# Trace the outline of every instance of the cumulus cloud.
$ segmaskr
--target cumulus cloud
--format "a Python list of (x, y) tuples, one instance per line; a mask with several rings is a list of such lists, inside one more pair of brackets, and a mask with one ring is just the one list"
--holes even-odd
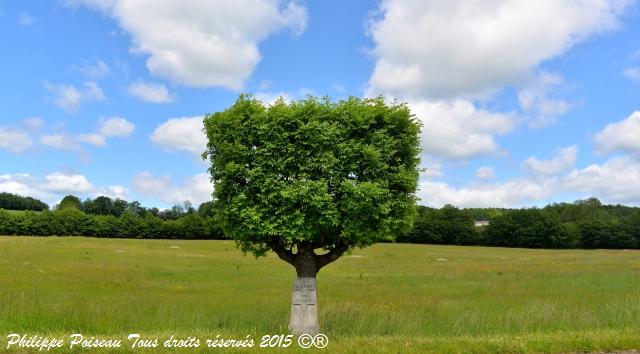
[(441, 207), (446, 204), (452, 204), (461, 207), (518, 207), (546, 204), (558, 196), (565, 198), (572, 196), (576, 199), (595, 197), (606, 203), (640, 205), (640, 189), (636, 186), (640, 185), (640, 160), (628, 155), (615, 156), (600, 164), (592, 164), (583, 168), (574, 168), (576, 147), (572, 146), (558, 150), (551, 160), (536, 160), (533, 164), (529, 158), (522, 163), (534, 174), (515, 177), (504, 182), (496, 183), (485, 183), (454, 186), (442, 181), (422, 180), (419, 185), (418, 196), (422, 205)]
[(82, 133), (74, 136), (64, 133), (44, 134), (40, 136), (40, 143), (46, 146), (60, 150), (75, 151), (81, 151), (80, 143), (102, 147), (107, 145), (107, 138), (130, 136), (135, 129), (135, 125), (124, 118), (120, 117), (112, 117), (110, 118), (100, 118), (99, 125), (97, 131), (93, 133)]
[(432, 179), (436, 179), (441, 177), (444, 175), (442, 163), (437, 161), (427, 161), (423, 160), (421, 163), (421, 167), (422, 169), (420, 173), (420, 178)]
[(525, 178), (519, 178), (503, 183), (473, 185), (469, 185), (457, 188), (450, 185), (444, 182), (430, 181), (424, 181), (419, 184), (418, 196), (421, 204), (434, 207), (441, 207), (447, 204), (451, 204), (460, 207), (520, 207), (526, 205), (531, 205), (550, 196), (553, 190), (553, 185), (552, 181), (535, 182)]
[(54, 172), (42, 177), (33, 176), (27, 173), (17, 174), (8, 174), (0, 175), (0, 192), (5, 192), (12, 193), (24, 196), (29, 196), (40, 199), (52, 206), (60, 200), (64, 195), (71, 194), (75, 195), (81, 198), (88, 197), (95, 197), (103, 195), (113, 198), (127, 199), (129, 192), (127, 188), (118, 185), (106, 186), (102, 187), (94, 186), (83, 174), (73, 173)]
[(102, 120), (100, 126), (98, 130), (99, 134), (100, 134), (106, 137), (125, 137), (131, 135), (135, 129), (135, 125), (129, 121), (124, 118), (120, 117), (113, 117)]
[(607, 203), (628, 203), (639, 205), (640, 199), (640, 164), (637, 160), (627, 156), (616, 156), (601, 164), (593, 164), (579, 170), (575, 170), (564, 177), (563, 182), (564, 189), (582, 193), (586, 196), (595, 196)]
[(127, 200), (129, 196), (129, 190), (123, 186), (117, 185), (109, 186), (97, 189), (94, 193), (94, 197), (105, 196), (114, 199), (120, 199)]
[(114, 18), (119, 24), (132, 37), (132, 51), (148, 56), (146, 66), (151, 73), (176, 83), (196, 87), (207, 87), (218, 86), (236, 90), (241, 89), (245, 80), (249, 77), (260, 60), (259, 43), (269, 36), (281, 30), (288, 29), (295, 35), (301, 34), (305, 29), (308, 17), (306, 9), (294, 1), (262, 0), (218, 0), (214, 1), (184, 0), (168, 0), (159, 2), (150, 0), (65, 0), (65, 4), (73, 7), (83, 5), (100, 11)]
[(456, 0), (450, 1), (382, 0), (377, 13), (370, 19), (368, 29), (374, 44), (372, 53), (376, 62), (366, 90), (368, 95), (382, 94), (414, 103), (410, 107), (425, 124), (422, 133), (424, 151), (448, 158), (467, 159), (500, 151), (496, 137), (511, 131), (516, 124), (515, 114), (511, 113), (491, 112), (484, 109), (478, 100), (487, 101), (496, 92), (508, 86), (516, 88), (523, 115), (517, 121), (527, 121), (531, 127), (542, 127), (553, 123), (570, 108), (570, 103), (552, 94), (564, 83), (560, 75), (540, 71), (540, 63), (563, 54), (575, 45), (589, 36), (618, 28), (618, 18), (630, 4), (632, 0), (545, 0), (528, 3), (517, 0), (471, 1)]
[(2, 174), (0, 177), (0, 192), (4, 192), (16, 194), (24, 196), (42, 197), (43, 195), (33, 188), (31, 181), (32, 181), (32, 177), (28, 174)]
[[(368, 95), (382, 94), (409, 102), (409, 106), (423, 124), (421, 135), (423, 158), (431, 158), (467, 160), (478, 156), (502, 154), (497, 138), (512, 131), (519, 122), (526, 122), (532, 128), (542, 127), (553, 123), (571, 108), (571, 104), (558, 96), (558, 90), (565, 86), (561, 75), (541, 71), (540, 64), (565, 53), (578, 43), (593, 35), (616, 29), (619, 25), (618, 19), (633, 0), (545, 0), (528, 3), (516, 0), (476, 1), (457, 0), (449, 1), (383, 0), (367, 25), (374, 44), (371, 53), (376, 63), (366, 89)], [(530, 205), (562, 193), (579, 193), (569, 182), (568, 171), (576, 171), (577, 146), (557, 150), (555, 156), (545, 161), (532, 156), (521, 164), (528, 174), (500, 183), (487, 183), (492, 174), (489, 169), (477, 169), (477, 181), (469, 185), (455, 186), (430, 179), (423, 179), (419, 193), (426, 205), (440, 206), (449, 203), (465, 206), (517, 206)], [(513, 87), (518, 94), (519, 116), (509, 112), (496, 112), (482, 108), (504, 87)]]
[(618, 17), (632, 1), (625, 0), (546, 0), (527, 2), (517, 0), (475, 1), (458, 0), (448, 1), (385, 0), (381, 2), (377, 16), (370, 21), (369, 30), (374, 43), (373, 54), (376, 59), (375, 68), (368, 84), (378, 92), (387, 92), (399, 97), (419, 97), (444, 98), (463, 95), (482, 96), (497, 90), (506, 85), (517, 85), (530, 74), (541, 62), (560, 55), (592, 34), (614, 29), (618, 26)]
[(45, 176), (42, 186), (42, 189), (49, 192), (66, 193), (86, 193), (92, 191), (94, 188), (84, 175), (78, 174), (67, 174), (60, 172), (56, 172)]
[(4, 126), (0, 126), (0, 150), (5, 150), (14, 153), (19, 153), (23, 152), (33, 145), (33, 141), (29, 135), (24, 131), (20, 129), (11, 127)]
[(107, 145), (107, 139), (114, 137), (126, 137), (131, 135), (135, 129), (135, 125), (126, 119), (121, 117), (111, 117), (109, 118), (101, 118), (97, 132), (91, 133), (78, 134), (74, 140), (78, 142), (102, 147)]
[(577, 159), (578, 147), (574, 145), (565, 148), (557, 149), (553, 159), (541, 160), (533, 156), (525, 160), (522, 164), (522, 166), (526, 171), (535, 176), (544, 175), (556, 175), (567, 171), (573, 168)]
[(192, 177), (185, 179), (178, 183), (174, 183), (171, 177), (167, 175), (161, 176), (155, 176), (148, 172), (141, 172), (134, 177), (133, 182), (133, 186), (136, 191), (142, 195), (150, 197), (170, 204), (181, 203), (185, 201), (190, 201), (196, 205), (211, 200), (213, 191), (213, 186), (209, 179), (208, 175), (204, 173), (198, 174)]
[(511, 131), (515, 125), (515, 117), (509, 113), (496, 113), (476, 108), (474, 104), (465, 100), (457, 100), (444, 100), (436, 101), (418, 100), (408, 102), (411, 110), (423, 124), (421, 131), (421, 142), (424, 153), (455, 159), (467, 159), (481, 155), (494, 154), (500, 150), (494, 136), (506, 134)]
[(77, 111), (84, 102), (105, 100), (106, 98), (100, 86), (95, 81), (87, 81), (79, 88), (72, 85), (59, 84), (55, 85), (49, 83), (45, 83), (45, 88), (54, 95), (53, 99), (55, 104), (62, 109), (70, 113)]
[(140, 82), (136, 82), (131, 85), (128, 90), (130, 94), (144, 101), (155, 103), (167, 103), (173, 101), (173, 98), (167, 89), (163, 84), (155, 83)]
[(494, 168), (486, 166), (484, 166), (477, 169), (476, 169), (475, 173), (475, 177), (481, 180), (490, 180), (495, 178), (495, 172)]
[(596, 150), (600, 153), (607, 153), (617, 151), (622, 151), (636, 154), (640, 154), (640, 111), (635, 111), (628, 117), (621, 121), (610, 123), (601, 131), (594, 136), (594, 141), (596, 145)]
[(198, 157), (205, 151), (207, 142), (206, 136), (203, 131), (204, 127), (203, 122), (204, 116), (197, 116), (193, 117), (189, 117), (173, 118), (168, 120), (157, 127), (152, 134), (150, 139), (155, 144), (169, 150), (186, 151)]

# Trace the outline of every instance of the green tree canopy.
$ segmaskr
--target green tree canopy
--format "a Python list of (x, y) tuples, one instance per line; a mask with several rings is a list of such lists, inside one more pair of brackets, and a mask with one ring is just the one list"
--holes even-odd
[[(350, 247), (369, 245), (376, 241), (393, 239), (397, 233), (407, 231), (412, 223), (418, 174), (419, 126), (405, 104), (386, 104), (382, 98), (368, 99), (351, 98), (336, 103), (311, 97), (305, 100), (286, 102), (282, 99), (268, 107), (246, 95), (241, 97), (225, 111), (205, 116), (205, 128), (208, 138), (208, 151), (203, 155), (211, 160), (210, 172), (215, 188), (214, 195), (220, 206), (218, 210), (225, 233), (236, 240), (243, 250), (259, 256), (272, 249), (288, 262), (293, 263), (293, 248), (325, 248), (334, 257)], [(330, 260), (319, 258), (320, 264)]]

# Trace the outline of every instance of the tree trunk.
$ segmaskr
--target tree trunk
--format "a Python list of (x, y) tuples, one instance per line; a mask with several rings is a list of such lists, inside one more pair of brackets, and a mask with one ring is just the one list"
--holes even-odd
[(308, 242), (299, 242), (296, 244), (297, 248), (297, 253), (292, 253), (292, 246), (284, 247), (282, 240), (278, 237), (271, 237), (271, 248), (280, 258), (295, 267), (297, 275), (293, 288), (291, 313), (289, 325), (289, 329), (294, 335), (307, 334), (315, 335), (320, 332), (318, 317), (316, 287), (316, 276), (320, 269), (338, 259), (348, 248), (348, 243), (338, 243), (328, 252), (318, 256), (313, 249), (321, 247)]
[(294, 264), (297, 274), (293, 289), (291, 314), (289, 326), (289, 330), (295, 335), (308, 334), (315, 335), (320, 332), (317, 307), (316, 280), (317, 269), (316, 260), (316, 256), (310, 246), (301, 246), (295, 260)]

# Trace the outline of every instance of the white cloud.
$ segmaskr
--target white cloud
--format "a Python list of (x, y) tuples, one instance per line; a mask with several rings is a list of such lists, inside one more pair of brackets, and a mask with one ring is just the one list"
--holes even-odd
[(481, 180), (490, 180), (495, 178), (495, 172), (494, 168), (486, 166), (484, 166), (477, 169), (476, 168), (475, 174), (476, 178), (477, 178)]
[(106, 98), (100, 86), (96, 82), (88, 81), (83, 84), (83, 87), (79, 88), (72, 85), (68, 85), (60, 84), (56, 85), (45, 83), (45, 88), (55, 96), (54, 103), (59, 107), (68, 112), (73, 112), (77, 111), (83, 102), (96, 101), (101, 101), (106, 99)]
[(40, 136), (40, 143), (44, 145), (55, 149), (64, 150), (70, 151), (79, 149), (79, 146), (74, 138), (68, 135), (60, 134), (48, 134)]
[(590, 197), (595, 197), (606, 203), (617, 204), (640, 205), (640, 160), (630, 156), (615, 156), (601, 164), (593, 164), (580, 169), (572, 168), (577, 148), (571, 147), (557, 150), (554, 159), (526, 164), (532, 159), (525, 160), (524, 165), (535, 175), (515, 177), (505, 182), (495, 183), (468, 184), (456, 187), (441, 181), (422, 180), (419, 184), (418, 197), (421, 198), (420, 204), (436, 207), (451, 204), (461, 207), (519, 207), (545, 204), (560, 196), (565, 200), (572, 197), (576, 199)]
[(634, 159), (628, 156), (618, 156), (610, 159), (602, 164), (593, 164), (583, 169), (573, 171), (563, 178), (563, 185), (565, 189), (577, 192), (583, 193), (585, 197), (595, 196), (607, 203), (628, 203), (640, 205), (640, 162), (636, 159)]
[(81, 74), (90, 79), (94, 80), (98, 80), (102, 78), (107, 75), (110, 71), (109, 66), (103, 61), (97, 59), (91, 62), (86, 62), (76, 68)]
[(131, 85), (128, 90), (130, 94), (138, 98), (148, 102), (157, 103), (167, 103), (173, 101), (173, 98), (167, 89), (163, 84), (155, 83), (138, 82)]
[[(555, 91), (564, 86), (562, 76), (541, 71), (541, 63), (562, 55), (578, 43), (595, 34), (616, 29), (619, 25), (618, 18), (633, 0), (545, 0), (530, 2), (515, 0), (470, 1), (464, 0), (441, 1), (435, 0), (383, 0), (369, 22), (369, 33), (374, 43), (372, 54), (376, 62), (365, 92), (370, 96), (381, 94), (409, 102), (410, 108), (424, 124), (421, 138), (424, 153), (447, 158), (465, 159), (502, 152), (495, 137), (511, 132), (518, 122), (526, 122), (533, 128), (551, 124), (570, 109), (569, 101), (556, 97)], [(517, 118), (514, 113), (490, 111), (482, 107), (500, 90), (509, 86), (516, 88), (522, 114)]]
[(101, 118), (97, 132), (93, 133), (84, 133), (73, 136), (66, 134), (58, 133), (41, 135), (40, 142), (46, 146), (61, 150), (74, 151), (81, 151), (79, 143), (89, 144), (102, 147), (107, 145), (107, 138), (116, 137), (123, 137), (130, 136), (135, 129), (135, 125), (124, 118), (118, 117), (112, 117), (107, 119)]
[(516, 85), (532, 73), (541, 62), (560, 55), (592, 34), (614, 29), (618, 26), (617, 18), (632, 1), (628, 0), (544, 0), (529, 2), (517, 0), (478, 1), (456, 0), (448, 1), (430, 0), (384, 0), (379, 7), (379, 15), (370, 22), (369, 30), (375, 45), (373, 53), (377, 61), (369, 83), (374, 92), (383, 92), (402, 97), (445, 98), (457, 96), (483, 96), (507, 85)]
[(105, 119), (101, 123), (98, 132), (102, 135), (106, 137), (125, 137), (131, 135), (135, 129), (135, 125), (129, 121), (124, 118), (118, 117), (113, 117)]
[(64, 195), (71, 194), (78, 196), (82, 199), (86, 197), (96, 197), (102, 195), (112, 198), (118, 198), (126, 200), (129, 194), (129, 190), (123, 186), (117, 185), (102, 187), (93, 186), (84, 175), (73, 173), (53, 172), (42, 178), (25, 173), (21, 174), (8, 174), (0, 175), (0, 192), (5, 192), (12, 193), (24, 196), (29, 196), (40, 199), (52, 206), (59, 201)]
[(32, 146), (33, 142), (30, 136), (24, 131), (20, 129), (9, 127), (4, 126), (0, 126), (0, 149), (15, 153), (19, 153), (23, 152), (31, 146)]
[(607, 153), (615, 151), (622, 151), (640, 154), (640, 111), (636, 111), (624, 120), (608, 124), (604, 129), (596, 134), (594, 138), (596, 146), (596, 150), (601, 153)]
[(76, 140), (80, 142), (97, 146), (106, 146), (106, 137), (103, 135), (94, 133), (91, 133), (87, 134), (79, 134), (76, 138)]
[(127, 200), (129, 196), (129, 190), (123, 186), (117, 185), (112, 186), (108, 186), (100, 189), (94, 192), (94, 197), (105, 196), (114, 199), (120, 199)]
[(174, 184), (171, 177), (167, 175), (163, 176), (155, 176), (147, 172), (141, 172), (134, 177), (133, 182), (134, 189), (142, 195), (154, 198), (170, 204), (181, 203), (185, 201), (190, 201), (195, 205), (211, 200), (213, 191), (213, 186), (207, 174), (202, 173), (186, 179), (177, 184)]
[(443, 182), (422, 181), (419, 185), (418, 197), (421, 199), (420, 204), (436, 207), (441, 207), (447, 204), (451, 204), (460, 207), (520, 207), (526, 205), (531, 205), (536, 201), (542, 200), (549, 197), (553, 191), (553, 187), (552, 183), (544, 181), (542, 183), (538, 181), (535, 182), (527, 179), (515, 179), (504, 183), (494, 184), (470, 185), (458, 188), (453, 187)]
[(625, 70), (623, 74), (624, 74), (624, 76), (636, 82), (640, 82), (640, 68), (636, 67), (626, 68)]
[(410, 109), (420, 120), (423, 124), (421, 131), (421, 142), (424, 154), (432, 154), (455, 159), (466, 159), (481, 155), (496, 154), (500, 148), (495, 140), (495, 135), (502, 135), (511, 131), (515, 125), (515, 119), (512, 114), (496, 113), (476, 108), (473, 103), (463, 100), (417, 101), (408, 102)]
[(290, 29), (294, 35), (299, 35), (305, 30), (308, 16), (305, 8), (293, 1), (289, 2), (274, 0), (222, 0), (212, 1), (190, 0), (166, 0), (161, 2), (150, 0), (65, 0), (68, 6), (84, 5), (103, 12), (114, 18), (125, 31), (129, 33), (132, 39), (132, 51), (148, 56), (146, 66), (152, 74), (165, 78), (177, 83), (195, 87), (219, 86), (239, 91), (261, 59), (258, 44), (267, 37), (283, 29)]
[(434, 161), (427, 161), (423, 159), (421, 162), (421, 168), (423, 169), (420, 174), (420, 178), (432, 179), (436, 179), (441, 177), (444, 175), (442, 163)]
[(84, 193), (91, 192), (94, 188), (84, 175), (78, 174), (67, 174), (59, 172), (46, 175), (42, 184), (42, 189), (46, 191), (58, 193)]
[(29, 196), (38, 197), (42, 195), (32, 188), (31, 184), (32, 178), (29, 174), (4, 174), (0, 176), (0, 192), (4, 192), (16, 194), (23, 196)]
[(27, 13), (22, 13), (18, 18), (18, 22), (21, 26), (26, 27), (32, 27), (35, 22), (35, 18)]
[(553, 158), (548, 160), (540, 160), (534, 156), (530, 157), (523, 162), (522, 166), (526, 171), (535, 176), (544, 175), (556, 175), (567, 171), (573, 168), (577, 159), (578, 147), (574, 145), (565, 148), (557, 149)]
[(203, 131), (204, 127), (203, 121), (204, 117), (200, 116), (190, 117), (173, 118), (168, 120), (157, 127), (152, 134), (150, 139), (154, 143), (166, 149), (171, 150), (186, 151), (199, 157), (206, 149), (207, 140)]

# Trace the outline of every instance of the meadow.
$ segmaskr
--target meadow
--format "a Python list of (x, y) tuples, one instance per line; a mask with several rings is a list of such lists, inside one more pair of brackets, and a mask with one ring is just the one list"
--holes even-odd
[[(330, 340), (325, 352), (388, 353), (412, 352), (463, 353), (593, 352), (640, 349), (640, 250), (554, 250), (397, 244), (378, 244), (365, 249), (358, 249), (322, 270), (318, 277), (319, 316), (322, 330)], [(258, 259), (244, 255), (229, 241), (102, 239), (78, 237), (4, 237), (0, 239), (0, 351), (7, 351), (7, 336), (12, 333), (68, 338), (71, 333), (124, 339), (124, 347), (118, 350), (87, 349), (73, 351), (91, 353), (114, 352), (182, 352), (189, 353), (226, 352), (220, 349), (131, 349), (125, 337), (130, 333), (139, 333), (142, 337), (168, 339), (171, 335), (184, 338), (189, 336), (243, 338), (250, 334), (258, 343), (261, 335), (287, 333), (294, 269), (273, 255)], [(308, 352), (292, 345), (287, 352)], [(11, 349), (7, 352), (37, 352), (37, 350)], [(254, 348), (250, 352), (273, 351)], [(50, 352), (69, 352), (62, 348)]]

